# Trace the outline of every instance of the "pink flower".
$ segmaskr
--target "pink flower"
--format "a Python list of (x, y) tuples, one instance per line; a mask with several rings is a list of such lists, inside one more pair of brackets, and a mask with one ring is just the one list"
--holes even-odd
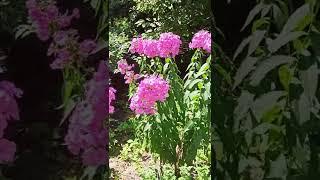
[(46, 4), (41, 4), (35, 0), (27, 0), (26, 5), (28, 9), (28, 13), (32, 21), (33, 26), (36, 28), (37, 35), (41, 41), (47, 41), (54, 32), (63, 28), (69, 27), (73, 18), (79, 18), (79, 11), (78, 9), (74, 9), (71, 15), (66, 14), (60, 14), (57, 6), (55, 1), (47, 1)]
[(160, 58), (161, 57), (165, 58), (170, 57), (174, 57), (179, 54), (179, 50), (182, 43), (179, 36), (174, 34), (170, 32), (168, 33), (162, 33), (160, 36), (158, 45), (159, 51)]
[(50, 64), (50, 67), (53, 69), (63, 69), (70, 61), (72, 57), (71, 53), (66, 49), (59, 49), (59, 51), (57, 51), (57, 55), (55, 60)]
[(117, 62), (118, 66), (118, 69), (121, 74), (126, 74), (126, 71), (130, 71), (134, 66), (135, 65), (128, 65), (127, 61), (124, 59), (122, 59)]
[(66, 44), (67, 40), (69, 39), (69, 35), (68, 31), (58, 31), (53, 34), (53, 39), (56, 44), (61, 46)]
[(192, 42), (189, 43), (189, 48), (193, 49), (197, 48), (202, 49), (204, 49), (206, 52), (211, 53), (211, 33), (207, 31), (203, 30), (198, 31), (193, 37)]
[(143, 54), (150, 58), (155, 58), (153, 57), (159, 56), (158, 42), (159, 44), (158, 40), (144, 40), (143, 45)]
[(133, 38), (129, 50), (131, 53), (135, 53), (142, 54), (144, 52), (143, 45), (144, 42), (143, 38), (139, 37), (137, 38)]
[(168, 82), (161, 77), (153, 75), (151, 75), (142, 80), (139, 85), (137, 91), (131, 99), (130, 108), (133, 111), (137, 114), (153, 114), (157, 111), (156, 110), (155, 106), (157, 101), (159, 101), (163, 102), (168, 97), (168, 93), (170, 88)]
[(6, 139), (0, 139), (0, 163), (5, 163), (14, 161), (14, 157), (16, 150), (16, 145), (15, 143), (10, 141)]
[[(82, 153), (82, 160), (85, 165), (101, 165), (101, 163), (105, 163), (105, 160), (103, 161), (96, 156), (100, 156), (102, 158), (101, 154), (107, 155), (106, 149), (107, 145), (107, 131), (104, 127), (103, 123), (108, 114), (107, 107), (107, 103), (105, 98), (107, 89), (107, 83), (106, 79), (108, 74), (107, 67), (104, 61), (101, 61), (97, 71), (94, 75), (92, 79), (85, 84), (85, 99), (78, 104), (75, 109), (70, 118), (70, 122), (67, 135), (65, 138), (65, 142), (70, 152), (76, 155)], [(98, 151), (94, 151), (91, 149), (98, 149)]]
[(114, 99), (115, 101), (115, 95), (116, 91), (113, 87), (109, 87), (109, 113), (114, 113), (114, 108), (111, 104)]
[(79, 49), (81, 54), (84, 54), (82, 55), (86, 56), (92, 52), (97, 46), (95, 42), (93, 40), (87, 39), (80, 43)]
[[(22, 94), (22, 92), (20, 89), (16, 88), (14, 84), (10, 82), (6, 81), (1, 81), (0, 84), (0, 121), (18, 120), (19, 118), (19, 110), (18, 105), (15, 98), (20, 98)], [(2, 126), (5, 125), (7, 123), (2, 122), (1, 124)], [(1, 127), (0, 129), (4, 129), (5, 128)], [(0, 133), (1, 135), (1, 131)]]

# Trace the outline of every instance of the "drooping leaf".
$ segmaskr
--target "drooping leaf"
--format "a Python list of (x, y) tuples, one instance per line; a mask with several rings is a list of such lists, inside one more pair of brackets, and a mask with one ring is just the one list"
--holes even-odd
[(272, 70), (278, 66), (282, 64), (290, 63), (296, 60), (295, 59), (294, 57), (293, 57), (281, 55), (274, 55), (276, 56), (271, 56), (271, 57), (263, 61), (254, 72), (251, 76), (251, 83), (249, 83), (253, 86), (257, 86), (260, 82), (266, 75), (268, 72)]
[(250, 56), (256, 49), (259, 45), (263, 39), (266, 32), (267, 31), (259, 31), (259, 30), (253, 33), (253, 34), (250, 42), (247, 56)]
[(278, 28), (278, 29), (282, 28), (282, 27), (286, 20), (286, 18), (284, 14), (280, 8), (275, 4), (273, 4), (272, 7), (273, 17)]
[(250, 93), (247, 91), (243, 91), (240, 96), (238, 100), (238, 105), (236, 107), (234, 111), (235, 119), (238, 120), (243, 119), (241, 118), (245, 117), (245, 116), (253, 102), (254, 95)]
[(249, 37), (243, 40), (238, 47), (235, 52), (233, 59), (235, 60), (237, 57), (243, 50), (246, 46), (247, 44), (248, 46), (248, 44), (251, 40), (252, 36), (249, 36)]
[(284, 26), (282, 30), (281, 34), (285, 34), (295, 29), (302, 19), (303, 21), (306, 15), (307, 16), (309, 14), (310, 10), (310, 5), (307, 3), (306, 3), (295, 11), (289, 18), (287, 22)]
[(307, 70), (303, 71), (300, 71), (300, 77), (302, 85), (302, 86), (304, 89), (304, 93), (310, 98), (314, 97), (318, 86), (318, 68), (317, 63), (312, 64)]
[(308, 96), (304, 93), (302, 93), (299, 99), (296, 103), (296, 108), (295, 113), (297, 117), (299, 124), (301, 125), (306, 122), (310, 120), (310, 111), (311, 107), (310, 102)]
[(268, 48), (271, 53), (275, 52), (281, 48), (281, 47), (285, 45), (291, 41), (292, 41), (302, 36), (307, 34), (304, 32), (298, 31), (296, 32), (292, 32), (281, 34), (274, 40), (271, 41), (269, 45), (268, 43)]
[(234, 82), (233, 89), (237, 87), (242, 81), (255, 67), (254, 65), (255, 65), (258, 59), (259, 58), (253, 57), (247, 57), (242, 63), (237, 71), (235, 76), (234, 78)]
[(265, 112), (271, 110), (276, 104), (277, 106), (278, 99), (286, 94), (286, 92), (284, 91), (273, 91), (265, 94), (264, 94), (255, 100), (251, 107), (252, 110), (257, 120), (260, 121), (262, 117), (262, 116)]
[(252, 21), (259, 12), (261, 12), (262, 8), (263, 10), (264, 4), (262, 3), (257, 4), (251, 11), (250, 11), (248, 16), (243, 27), (242, 26), (241, 31), (243, 31)]

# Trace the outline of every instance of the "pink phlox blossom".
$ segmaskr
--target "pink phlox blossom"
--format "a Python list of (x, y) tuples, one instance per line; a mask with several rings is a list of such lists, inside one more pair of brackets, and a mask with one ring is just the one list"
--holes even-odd
[(165, 58), (170, 57), (174, 57), (179, 54), (180, 47), (182, 43), (181, 39), (180, 41), (180, 36), (176, 35), (171, 32), (167, 32), (169, 33), (162, 33), (160, 36), (158, 44), (159, 54), (160, 57)]
[(209, 53), (211, 53), (211, 33), (205, 30), (200, 30), (200, 31), (196, 33), (193, 37), (191, 42), (189, 44), (189, 48), (194, 49), (202, 49)]
[(109, 87), (109, 93), (108, 91), (109, 95), (108, 93), (109, 97), (109, 113), (114, 113), (114, 106), (111, 105), (112, 101), (116, 100), (115, 99), (115, 95), (116, 91), (113, 87)]
[(14, 161), (14, 158), (16, 150), (16, 144), (13, 142), (6, 139), (0, 139), (0, 164), (5, 163), (11, 162)]
[(144, 39), (141, 37), (137, 37), (139, 38), (133, 38), (131, 42), (131, 46), (130, 46), (129, 50), (131, 53), (135, 53), (142, 54), (144, 51), (143, 42), (144, 44)]
[(137, 114), (153, 114), (157, 111), (156, 110), (155, 106), (157, 101), (163, 102), (168, 97), (168, 93), (170, 88), (169, 83), (161, 77), (159, 76), (154, 75), (150, 75), (141, 81), (138, 86), (137, 91), (131, 99), (130, 108), (133, 111)]
[[(91, 80), (86, 83), (85, 88), (85, 99), (79, 103), (76, 107), (69, 120), (70, 122), (67, 134), (65, 138), (65, 142), (70, 152), (76, 155), (81, 154), (82, 162), (86, 165), (100, 165), (105, 164), (106, 160), (102, 161), (103, 160), (97, 158), (96, 155), (101, 155), (103, 150), (106, 157), (107, 154), (106, 150), (107, 142), (107, 130), (104, 128), (103, 123), (108, 114), (107, 107), (106, 99), (105, 99), (107, 87), (106, 77), (108, 72), (107, 67), (103, 60), (99, 65), (98, 69)], [(93, 154), (87, 153), (88, 149), (100, 149), (96, 152), (92, 150)]]
[(148, 39), (149, 40), (144, 40), (143, 43), (143, 54), (147, 56), (149, 58), (153, 58), (159, 56), (159, 51), (158, 46), (159, 42), (158, 40)]

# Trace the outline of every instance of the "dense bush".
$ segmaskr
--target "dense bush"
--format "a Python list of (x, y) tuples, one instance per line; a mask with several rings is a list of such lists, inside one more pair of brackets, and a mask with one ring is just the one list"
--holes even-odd
[[(319, 52), (319, 11), (320, 3), (314, 0), (300, 1), (268, 1), (262, 0), (257, 2), (250, 12), (243, 26), (242, 30), (248, 29), (251, 35), (244, 37), (234, 53), (225, 55), (218, 45), (214, 45), (214, 57), (216, 61), (213, 99), (214, 103), (213, 109), (215, 118), (213, 139), (216, 156), (215, 166), (217, 179), (300, 179), (304, 178), (315, 179), (319, 176), (319, 107), (318, 102), (319, 94), (318, 90)], [(221, 40), (218, 44), (225, 44)], [(215, 34), (219, 37), (217, 29)]]

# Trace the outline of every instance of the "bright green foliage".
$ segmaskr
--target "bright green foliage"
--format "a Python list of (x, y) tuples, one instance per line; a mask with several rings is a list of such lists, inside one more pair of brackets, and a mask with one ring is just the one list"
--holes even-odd
[(198, 150), (201, 149), (205, 151), (207, 156), (210, 156), (210, 149), (208, 149), (210, 134), (210, 111), (209, 107), (211, 99), (210, 87), (211, 79), (210, 67), (211, 61), (211, 56), (205, 58), (201, 51), (196, 51), (193, 56), (187, 70), (184, 80), (180, 77), (178, 69), (174, 59), (166, 58), (164, 65), (158, 58), (151, 60), (151, 65), (142, 60), (139, 61), (142, 72), (146, 71), (150, 73), (158, 72), (163, 74), (164, 78), (166, 78), (170, 85), (169, 96), (164, 103), (158, 103), (157, 106), (158, 113), (152, 116), (146, 115), (138, 117), (139, 124), (136, 135), (142, 139), (144, 146), (152, 152), (158, 154), (161, 162), (175, 164), (176, 175), (179, 174), (178, 167), (184, 164), (193, 165)]

